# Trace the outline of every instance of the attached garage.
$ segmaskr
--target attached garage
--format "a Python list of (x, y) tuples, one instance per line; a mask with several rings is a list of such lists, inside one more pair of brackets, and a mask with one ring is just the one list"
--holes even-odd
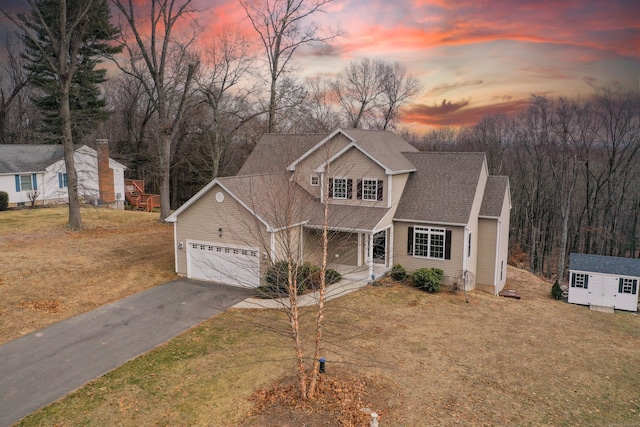
[(239, 247), (217, 244), (213, 242), (201, 242), (187, 241), (187, 277), (194, 279), (206, 281), (212, 281), (237, 286), (254, 288), (260, 285), (260, 252), (255, 248)]

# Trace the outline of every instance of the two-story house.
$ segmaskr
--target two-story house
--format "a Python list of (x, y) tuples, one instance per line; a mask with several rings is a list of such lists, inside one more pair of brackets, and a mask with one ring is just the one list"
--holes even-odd
[(373, 278), (399, 262), (410, 272), (422, 267), (438, 267), (444, 271), (447, 285), (465, 278), (468, 289), (476, 287), (497, 294), (505, 284), (510, 204), (508, 177), (489, 176), (485, 156), (481, 153), (455, 153), (421, 152), (391, 132), (338, 129), (330, 134), (312, 134), (292, 135), (268, 134), (263, 137), (236, 176), (215, 179), (169, 217), (167, 221), (174, 223), (176, 272), (188, 277), (250, 287), (258, 286), (267, 267), (278, 260), (309, 261), (319, 265), (326, 231), (329, 265), (342, 272), (361, 271), (362, 277)]

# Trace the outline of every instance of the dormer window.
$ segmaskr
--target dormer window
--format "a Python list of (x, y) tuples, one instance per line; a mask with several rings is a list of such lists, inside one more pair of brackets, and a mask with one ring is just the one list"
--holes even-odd
[(313, 186), (318, 186), (319, 184), (319, 177), (316, 175), (312, 175), (310, 178), (310, 185)]

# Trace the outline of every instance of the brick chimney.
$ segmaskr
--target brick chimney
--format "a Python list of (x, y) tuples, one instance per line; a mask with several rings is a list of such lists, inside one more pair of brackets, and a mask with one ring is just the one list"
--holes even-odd
[(96, 144), (97, 150), (98, 172), (99, 198), (101, 203), (108, 204), (115, 201), (114, 188), (114, 182), (113, 171), (109, 166), (109, 154), (108, 139), (97, 139)]

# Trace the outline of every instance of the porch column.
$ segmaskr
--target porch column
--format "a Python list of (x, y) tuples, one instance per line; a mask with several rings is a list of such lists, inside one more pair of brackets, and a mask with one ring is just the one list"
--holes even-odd
[(368, 266), (369, 279), (372, 280), (372, 276), (374, 275), (373, 262), (373, 249), (374, 241), (373, 236), (374, 236), (373, 232), (368, 235), (369, 240), (368, 249)]

